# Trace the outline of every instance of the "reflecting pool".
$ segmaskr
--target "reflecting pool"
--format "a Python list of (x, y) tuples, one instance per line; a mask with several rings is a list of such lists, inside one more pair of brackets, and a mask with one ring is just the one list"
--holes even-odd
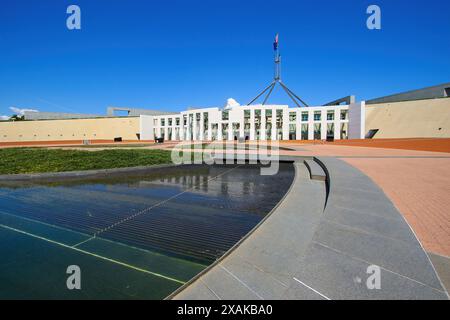
[[(0, 298), (119, 299), (162, 299), (186, 282), (226, 252), (262, 220), (282, 198), (292, 183), (295, 171), (291, 163), (281, 163), (279, 173), (273, 176), (261, 176), (259, 165), (194, 165), (160, 169), (155, 171), (114, 175), (106, 177), (86, 179), (72, 179), (13, 184), (0, 183)], [(68, 290), (67, 282), (73, 280), (71, 273), (66, 273), (67, 268), (72, 265), (79, 266), (81, 289)]]

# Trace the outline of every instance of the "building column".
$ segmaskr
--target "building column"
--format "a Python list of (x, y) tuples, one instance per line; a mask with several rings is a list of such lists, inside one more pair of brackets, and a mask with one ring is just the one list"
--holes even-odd
[(211, 116), (208, 112), (208, 116), (207, 133), (207, 140), (210, 141), (212, 140), (212, 129)]
[(184, 141), (182, 140), (184, 140), (183, 136), (184, 132), (183, 117), (180, 118), (179, 134), (180, 140)]
[(327, 111), (324, 107), (321, 111), (321, 140), (326, 140), (327, 134)]
[(261, 117), (260, 134), (260, 140), (266, 140), (266, 117), (265, 113), (266, 110), (262, 108), (261, 111)]
[(219, 119), (218, 123), (217, 134), (217, 141), (221, 141), (223, 140), (222, 137), (222, 123)]
[(243, 113), (241, 119), (240, 117), (239, 128), (239, 137), (237, 138), (245, 138), (245, 132), (244, 128), (245, 124), (244, 118), (244, 114)]
[(229, 119), (228, 121), (228, 131), (227, 140), (232, 141), (233, 141), (233, 121), (232, 123)]
[(340, 140), (340, 109), (336, 108), (334, 110), (334, 140)]
[(289, 117), (289, 108), (285, 108), (284, 110), (283, 108), (283, 115), (282, 113), (283, 118), (282, 130), (282, 139), (285, 140), (289, 140), (289, 136), (290, 122), (291, 124)]
[(308, 110), (308, 140), (314, 140), (314, 110)]
[(200, 114), (200, 123), (199, 127), (200, 133), (199, 137), (200, 141), (203, 141), (204, 139), (204, 114), (202, 111)]
[(276, 109), (272, 109), (272, 119), (271, 136), (271, 140), (273, 141), (277, 140), (277, 136), (276, 131), (277, 131), (276, 126)]
[(249, 140), (253, 141), (254, 139), (255, 141), (255, 111), (254, 109), (250, 109), (250, 131)]
[(301, 140), (301, 129), (302, 125), (301, 120), (301, 109), (297, 111), (296, 112), (296, 140)]
[(193, 120), (192, 125), (193, 141), (196, 141), (197, 133), (196, 117), (196, 113), (193, 113), (193, 118), (192, 118)]

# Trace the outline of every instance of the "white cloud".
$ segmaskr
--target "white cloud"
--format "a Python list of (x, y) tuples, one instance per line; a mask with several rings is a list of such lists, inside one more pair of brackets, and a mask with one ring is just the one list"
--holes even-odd
[(5, 115), (0, 115), (0, 120), (9, 120), (10, 117)]
[(224, 108), (225, 110), (240, 106), (240, 105), (236, 100), (232, 98), (228, 98), (227, 101), (227, 102)]
[(10, 110), (15, 114), (22, 116), (26, 111), (29, 112), (38, 112), (38, 110), (32, 109), (22, 109), (15, 107), (10, 107)]

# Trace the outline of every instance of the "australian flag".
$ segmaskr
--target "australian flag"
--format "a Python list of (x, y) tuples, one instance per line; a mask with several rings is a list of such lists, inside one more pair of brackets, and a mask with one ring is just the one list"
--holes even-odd
[(278, 32), (275, 37), (275, 39), (273, 45), (275, 52), (278, 48)]

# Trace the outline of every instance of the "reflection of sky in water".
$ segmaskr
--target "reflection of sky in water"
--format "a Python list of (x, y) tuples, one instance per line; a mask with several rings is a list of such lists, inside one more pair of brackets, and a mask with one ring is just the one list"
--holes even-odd
[[(0, 212), (16, 215), (81, 232), (90, 235), (98, 233), (99, 237), (196, 261), (209, 262), (219, 257), (258, 223), (281, 199), (291, 184), (294, 172), (292, 164), (280, 164), (280, 172), (274, 176), (260, 176), (260, 167), (247, 165), (240, 167), (230, 165), (220, 166), (194, 166), (167, 170), (163, 169), (157, 174), (146, 174), (35, 185), (19, 188), (0, 188)], [(105, 231), (101, 231), (118, 222), (121, 223)], [(135, 214), (133, 218), (123, 221)]]

